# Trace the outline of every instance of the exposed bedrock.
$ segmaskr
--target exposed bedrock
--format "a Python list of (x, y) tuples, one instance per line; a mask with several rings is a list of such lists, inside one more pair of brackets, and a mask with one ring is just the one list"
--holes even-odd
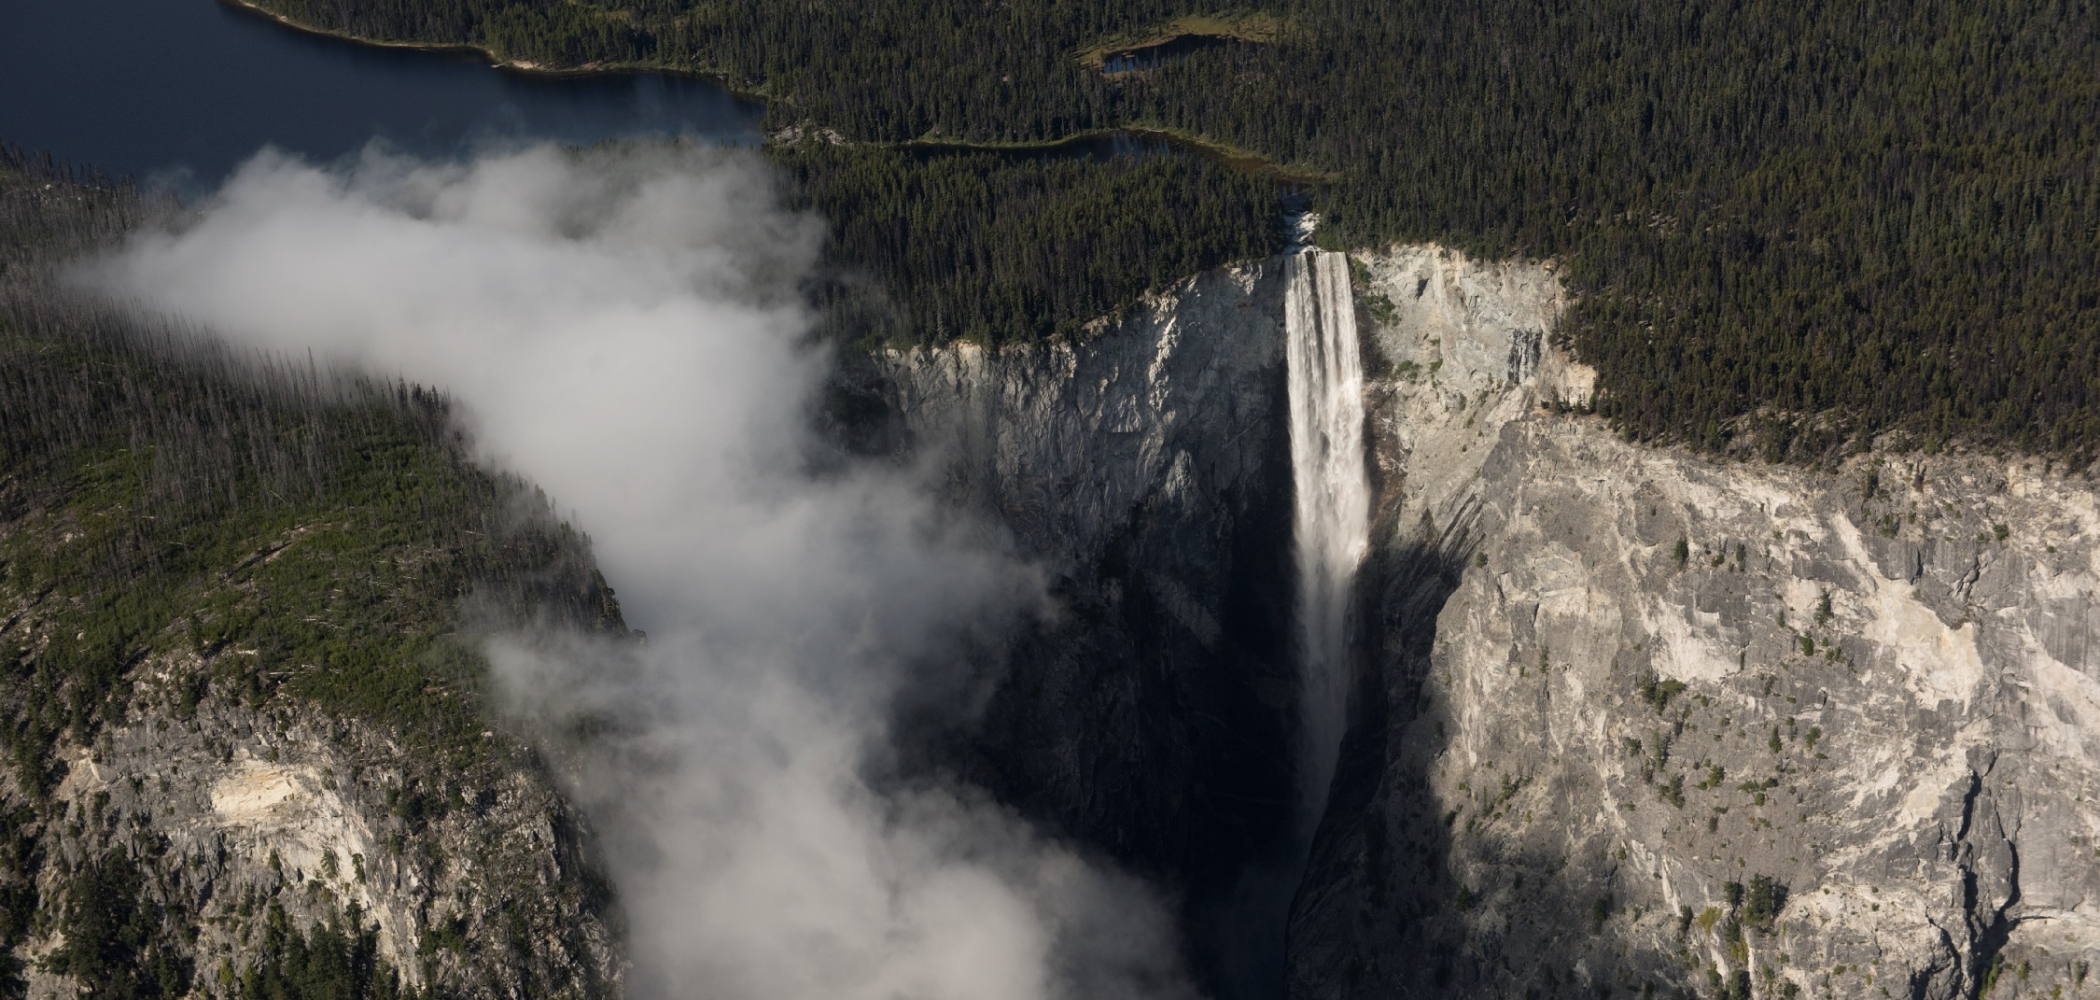
[[(101, 705), (88, 739), (76, 720), (39, 756), (34, 730), (13, 735), (0, 781), (0, 917), (12, 944), (0, 952), (0, 995), (43, 1000), (89, 996), (256, 996), (259, 968), (283, 969), (311, 934), (315, 949), (333, 947), (345, 965), (314, 968), (317, 982), (334, 971), (412, 987), (419, 996), (593, 998), (617, 995), (623, 972), (617, 907), (598, 868), (588, 821), (562, 797), (549, 763), (507, 734), (483, 730), (478, 747), (440, 738), (370, 709), (375, 699), (326, 703), (270, 692), (261, 684), (300, 671), (368, 669), (277, 660), (268, 633), (247, 643), (148, 636), (158, 647), (126, 663), (122, 695)], [(0, 665), (31, 712), (66, 703), (24, 683), (67, 655), (64, 624), (74, 598), (55, 587), (20, 590), (26, 573), (0, 579)], [(512, 607), (609, 631), (625, 629), (586, 561), (553, 565), (522, 589), (492, 584), (478, 604), (489, 622)], [(231, 615), (262, 586), (233, 573), (200, 575), (187, 628), (197, 637), (202, 614)], [(40, 509), (16, 507), (0, 525), (11, 556), (75, 536)], [(255, 544), (243, 566), (317, 552), (330, 536), (309, 522)], [(420, 693), (432, 700), (477, 696), (435, 682)], [(429, 558), (429, 549), (405, 544), (387, 554), (405, 561)], [(344, 601), (324, 614), (381, 613)], [(427, 620), (404, 616), (404, 627), (431, 627)]]
[[(1594, 377), (1551, 347), (1563, 293), (1549, 265), (1479, 263), (1434, 246), (1357, 256), (1356, 290), (1365, 339), (1375, 527), (1356, 609), (1358, 692), (1326, 816), (1289, 922), (1288, 983), (1293, 997), (1661, 994), (1968, 997), (2099, 990), (2086, 972), (2100, 952), (2100, 655), (2099, 510), (2091, 485), (2028, 462), (1971, 455), (1863, 454), (1830, 471), (1717, 461), (1622, 441), (1595, 420), (1550, 405), (1587, 397)], [(1290, 472), (1283, 406), (1283, 264), (1269, 260), (1188, 280), (1074, 344), (996, 350), (968, 347), (879, 358), (893, 428), (923, 454), (944, 454), (956, 503), (998, 518), (1053, 577), (1063, 613), (1013, 644), (988, 708), (946, 759), (1024, 812), (1184, 893), (1200, 966), (1230, 976), (1236, 939), (1217, 924), (1239, 879), (1288, 838), (1297, 683), (1291, 619)]]
[[(1009, 644), (996, 692), (948, 764), (1047, 826), (1141, 871), (1184, 898), (1201, 968), (1264, 960), (1240, 934), (1235, 888), (1250, 867), (1270, 862), (1290, 833), (1296, 676), (1291, 656), (1290, 471), (1283, 407), (1282, 262), (1273, 261), (1205, 274), (1131, 310), (1081, 343), (990, 350), (973, 346), (886, 356), (891, 394), (886, 403), (916, 450), (948, 458), (948, 489), (958, 505), (1000, 521), (1050, 578), (1059, 611)], [(1281, 952), (1268, 947), (1269, 978), (1281, 983)]]
[(1291, 992), (1295, 997), (1669, 994), (1952, 997), (2077, 994), (2100, 953), (2100, 739), (2100, 608), (2100, 509), (2090, 483), (2045, 473), (2041, 463), (1954, 455), (1866, 454), (1829, 471), (1712, 461), (1620, 440), (1594, 419), (1556, 413), (1552, 402), (1585, 398), (1594, 378), (1549, 346), (1558, 293), (1547, 268), (1473, 265), (1455, 255), (1420, 248), (1365, 261), (1363, 299), (1387, 376), (1371, 393), (1384, 560), (1365, 600), (1376, 732), (1358, 731), (1291, 925)]
[[(43, 999), (86, 996), (68, 935), (98, 929), (92, 968), (120, 978), (136, 963), (165, 990), (175, 968), (187, 969), (194, 994), (225, 994), (284, 927), (305, 932), (341, 919), (352, 906), (373, 933), (376, 956), (408, 985), (460, 996), (600, 997), (615, 994), (622, 969), (609, 893), (592, 864), (589, 833), (531, 754), (509, 743), (476, 766), (460, 767), (376, 726), (280, 701), (265, 709), (214, 696), (180, 709), (192, 678), (220, 664), (178, 653), (145, 661), (137, 671), (132, 707), (91, 746), (63, 746), (44, 822), (14, 781), (0, 789), (10, 850), (33, 855), (28, 884), (11, 881), (4, 889), (12, 906), (42, 904), (19, 952), (14, 995)], [(39, 639), (34, 603), (13, 635)]]

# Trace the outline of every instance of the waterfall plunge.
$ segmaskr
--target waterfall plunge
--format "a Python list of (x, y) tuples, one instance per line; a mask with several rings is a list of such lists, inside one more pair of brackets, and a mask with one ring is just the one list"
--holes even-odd
[(1351, 596), (1358, 566), (1368, 547), (1369, 487), (1365, 466), (1363, 380), (1347, 255), (1307, 250), (1288, 259), (1286, 305), (1289, 429), (1295, 495), (1294, 542), (1298, 581), (1299, 649), (1302, 669), (1300, 770), (1304, 798), (1301, 835), (1308, 840), (1319, 819), (1335, 769), (1344, 732), (1349, 681), (1349, 623)]

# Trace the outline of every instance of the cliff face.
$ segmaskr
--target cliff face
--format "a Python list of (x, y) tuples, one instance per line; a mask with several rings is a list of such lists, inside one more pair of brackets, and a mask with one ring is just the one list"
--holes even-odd
[[(285, 697), (261, 698), (242, 683), (257, 667), (252, 648), (160, 653), (133, 665), (121, 715), (104, 722), (87, 745), (62, 738), (39, 767), (51, 784), (38, 789), (17, 743), (0, 797), (0, 899), (16, 960), (6, 994), (68, 998), (90, 989), (152, 996), (252, 994), (263, 975), (386, 982), (426, 994), (592, 996), (609, 993), (621, 974), (605, 889), (588, 861), (587, 838), (533, 754), (492, 730), (472, 752)], [(53, 600), (0, 588), (0, 638), (12, 675), (28, 674), (52, 646)], [(324, 928), (343, 968), (303, 957), (322, 950)], [(422, 698), (454, 699), (460, 692), (429, 689)]]
[[(410, 987), (483, 995), (597, 995), (617, 978), (617, 965), (602, 911), (606, 901), (590, 873), (573, 813), (529, 762), (471, 769), (436, 787), (418, 787), (427, 762), (413, 759), (415, 748), (354, 722), (284, 708), (265, 713), (218, 705), (179, 721), (156, 709), (136, 713), (130, 724), (107, 731), (98, 748), (75, 750), (53, 799), (62, 821), (45, 829), (40, 889), (56, 910), (83, 904), (79, 875), (111, 851), (127, 855), (138, 870), (137, 894), (122, 905), (152, 910), (198, 930), (194, 939), (168, 949), (194, 963), (196, 988), (223, 992), (265, 957), (273, 908), (301, 932), (345, 920), (354, 905), (371, 936), (368, 952)], [(60, 930), (29, 941), (28, 995), (73, 996), (78, 984), (43, 962), (70, 945)]]
[[(1586, 399), (1594, 377), (1550, 345), (1563, 294), (1550, 267), (1476, 262), (1431, 246), (1357, 257), (1357, 287), (1367, 351), (1375, 546), (1361, 582), (1354, 722), (1288, 933), (1292, 996), (1664, 993), (1947, 997), (2078, 990), (2099, 955), (2100, 750), (2086, 735), (2100, 716), (2095, 580), (2100, 571), (2100, 507), (2090, 486), (2027, 463), (1970, 455), (1866, 454), (1828, 471), (1718, 461), (1631, 443), (1558, 404)], [(1198, 941), (1233, 941), (1204, 923), (1230, 911), (1235, 875), (1274, 850), (1287, 824), (1295, 673), (1289, 638), (1288, 447), (1281, 437), (1281, 267), (1272, 261), (1189, 281), (1079, 344), (1000, 351), (967, 348), (886, 358), (896, 423), (919, 449), (944, 448), (956, 502), (993, 514), (1055, 575), (1067, 615), (1015, 643), (993, 705), (953, 758), (1023, 809), (1184, 889)]]
[(1372, 391), (1388, 541), (1365, 594), (1376, 732), (1359, 732), (1292, 921), (1292, 995), (1493, 995), (1675, 990), (1946, 997), (2077, 989), (2100, 950), (2093, 898), (2100, 885), (2100, 747), (2089, 736), (2100, 702), (2095, 581), (2100, 575), (2100, 506), (2089, 482), (2048, 474), (2040, 464), (1963, 455), (1865, 454), (1827, 471), (1722, 462), (1624, 442), (1592, 419), (1554, 413), (1553, 402), (1585, 398), (1592, 380), (1540, 339), (1557, 305), (1551, 274), (1416, 249), (1369, 261), (1362, 297), (1389, 373)]
[[(2027, 463), (1970, 455), (1864, 454), (1831, 471), (1726, 463), (1629, 443), (1559, 404), (1586, 398), (1594, 379), (1550, 346), (1562, 292), (1547, 267), (1478, 263), (1436, 248), (1404, 248), (1354, 264), (1367, 363), (1375, 544), (1360, 581), (1352, 722), (1281, 954), (1263, 878), (1289, 866), (1297, 708), (1281, 261), (1217, 271), (1179, 284), (1073, 344), (892, 354), (871, 359), (876, 440), (940, 462), (954, 504), (997, 521), (1051, 582), (1057, 610), (989, 652), (998, 680), (969, 720), (918, 722), (930, 764), (959, 773), (1057, 832), (1151, 876), (1180, 898), (1195, 955), (1215, 994), (1262, 997), (1285, 978), (1294, 997), (1699, 994), (1715, 997), (2077, 995), (2100, 948), (2100, 749), (2088, 735), (2100, 721), (2100, 506), (2090, 485)], [(358, 914), (349, 951), (417, 986), (467, 994), (592, 996), (618, 985), (617, 927), (580, 827), (537, 760), (500, 732), (438, 755), (408, 727), (298, 697), (325, 688), (327, 661), (223, 644), (204, 634), (251, 606), (320, 635), (388, 582), (346, 580), (344, 566), (422, 567), (439, 549), (388, 549), (384, 559), (301, 543), (341, 512), (200, 570), (189, 611), (125, 646), (152, 650), (104, 689), (37, 680), (52, 662), (94, 678), (76, 599), (20, 567), (75, 543), (77, 525), (0, 492), (0, 535), (19, 565), (0, 578), (0, 678), (42, 699), (24, 709), (0, 789), (0, 936), (22, 962), (10, 990), (53, 998), (118, 977), (145, 993), (242, 992), (249, 972), (282, 964), (286, 938)], [(580, 562), (548, 584), (585, 622), (616, 629), (617, 611)], [(472, 696), (417, 680), (410, 707)]]
[(1007, 526), (1021, 555), (1037, 562), (1051, 580), (1058, 611), (1006, 645), (997, 691), (946, 762), (1047, 825), (1148, 874), (1184, 896), (1200, 948), (1224, 964), (1247, 958), (1231, 940), (1249, 918), (1237, 887), (1249, 866), (1271, 861), (1291, 822), (1293, 675), (1288, 564), (1291, 495), (1283, 399), (1282, 262), (1270, 261), (1193, 278), (1102, 326), (1084, 343), (994, 350), (968, 346), (882, 358), (891, 411), (908, 447), (945, 460), (948, 492), (957, 504)]

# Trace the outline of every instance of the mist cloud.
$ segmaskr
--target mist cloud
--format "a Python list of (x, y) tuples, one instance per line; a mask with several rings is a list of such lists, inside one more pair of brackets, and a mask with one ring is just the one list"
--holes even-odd
[(763, 1000), (987, 1000), (1183, 994), (1167, 919), (1141, 888), (1046, 841), (966, 788), (870, 782), (871, 764), (887, 756), (886, 705), (919, 670), (1040, 600), (1033, 574), (1003, 554), (993, 536), (938, 507), (910, 474), (885, 465), (818, 466), (806, 416), (826, 370), (795, 289), (822, 244), (818, 222), (778, 210), (770, 176), (756, 158), (706, 149), (649, 147), (575, 153), (545, 147), (441, 165), (370, 153), (354, 166), (326, 171), (265, 152), (179, 232), (148, 234), (86, 273), (104, 291), (197, 321), (233, 341), (444, 387), (460, 401), (480, 458), (538, 483), (593, 536), (599, 561), (650, 644), (503, 635), (488, 643), (499, 684), (520, 716), (548, 734), (583, 716), (618, 722), (581, 752), (572, 791), (600, 821), (629, 921), (633, 995)]

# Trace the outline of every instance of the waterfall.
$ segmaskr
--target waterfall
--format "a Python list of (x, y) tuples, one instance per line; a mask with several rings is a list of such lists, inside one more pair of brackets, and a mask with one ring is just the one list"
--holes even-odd
[(1350, 604), (1357, 567), (1368, 547), (1369, 492), (1363, 435), (1362, 378), (1347, 255), (1306, 250), (1285, 257), (1285, 309), (1289, 436), (1294, 486), (1293, 547), (1298, 581), (1296, 650), (1301, 666), (1301, 735), (1295, 751), (1300, 798), (1290, 839), (1277, 853), (1244, 871), (1214, 924), (1219, 1000), (1277, 1000), (1285, 995), (1285, 939), (1290, 908), (1302, 878), (1339, 756), (1350, 684)]
[(1290, 447), (1295, 491), (1294, 543), (1298, 583), (1297, 606), (1301, 678), (1302, 734), (1298, 757), (1304, 797), (1301, 835), (1308, 841), (1320, 817), (1337, 762), (1345, 725), (1350, 674), (1349, 637), (1350, 602), (1357, 568), (1368, 547), (1370, 492), (1365, 463), (1363, 381), (1347, 255), (1309, 250), (1287, 258), (1288, 295), (1285, 302)]

